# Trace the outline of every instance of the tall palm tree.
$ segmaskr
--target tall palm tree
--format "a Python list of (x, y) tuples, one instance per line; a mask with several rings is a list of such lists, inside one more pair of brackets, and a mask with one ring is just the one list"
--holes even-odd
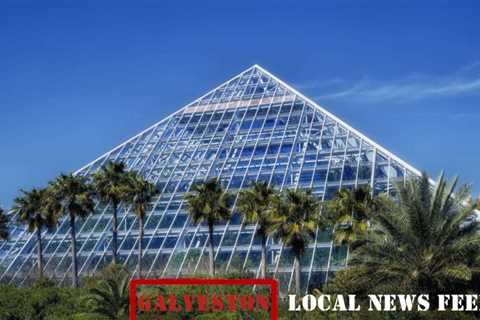
[(91, 186), (87, 184), (84, 178), (79, 176), (67, 175), (62, 174), (54, 181), (50, 185), (51, 191), (49, 199), (47, 201), (47, 205), (50, 210), (56, 213), (56, 216), (68, 216), (70, 220), (71, 245), (72, 265), (72, 281), (74, 287), (78, 287), (78, 264), (77, 257), (76, 234), (75, 222), (77, 218), (85, 218), (94, 211), (94, 205), (93, 194)]
[(118, 207), (122, 201), (128, 200), (129, 189), (128, 174), (124, 163), (109, 162), (99, 170), (93, 174), (94, 187), (101, 201), (107, 205), (111, 203), (112, 209), (112, 251), (113, 263), (117, 265), (118, 237), (117, 233), (118, 221)]
[(250, 188), (242, 190), (239, 194), (236, 206), (239, 213), (243, 215), (248, 223), (257, 224), (256, 234), (261, 238), (262, 247), (261, 262), (261, 278), (266, 278), (267, 270), (267, 249), (266, 244), (268, 235), (272, 232), (271, 227), (274, 222), (274, 218), (270, 209), (273, 198), (276, 193), (276, 190), (265, 182), (255, 182)]
[(193, 185), (190, 192), (185, 195), (185, 199), (187, 204), (187, 209), (192, 220), (196, 224), (204, 223), (208, 226), (209, 238), (209, 273), (212, 278), (215, 274), (214, 251), (214, 238), (213, 240), (214, 225), (220, 222), (230, 219), (231, 215), (231, 198), (230, 194), (226, 192), (216, 178), (212, 179), (202, 183)]
[(37, 239), (37, 251), (38, 275), (39, 279), (43, 278), (43, 255), (42, 234), (43, 228), (53, 228), (56, 222), (55, 216), (46, 210), (46, 205), (47, 189), (38, 189), (34, 188), (30, 191), (21, 190), (22, 196), (18, 197), (14, 199), (14, 204), (12, 211), (18, 215), (18, 220), (23, 224), (27, 225), (28, 231), (31, 233), (35, 232)]
[(0, 207), (0, 239), (3, 240), (8, 240), (9, 236), (9, 230), (8, 226), (9, 220), (5, 213), (4, 214), (4, 210)]
[(274, 198), (272, 209), (271, 209), (276, 218), (275, 222), (270, 228), (274, 233), (277, 238), (283, 242), (284, 246), (290, 247), (294, 255), (295, 287), (296, 294), (299, 296), (301, 292), (301, 276), (300, 260), (307, 248), (309, 243), (313, 238), (317, 227), (323, 227), (325, 223), (319, 214), (319, 200), (312, 194), (311, 190), (293, 190), (287, 189), (279, 196)]
[(132, 206), (132, 210), (139, 219), (139, 230), (138, 253), (138, 275), (141, 279), (142, 275), (143, 242), (144, 230), (144, 224), (146, 213), (150, 210), (153, 199), (159, 192), (155, 185), (136, 172), (129, 172), (130, 196), (129, 202)]
[(442, 173), (433, 187), (425, 173), (421, 178), (413, 178), (405, 183), (397, 184), (398, 196), (380, 209), (372, 216), (368, 237), (368, 241), (354, 250), (352, 265), (356, 280), (351, 282), (354, 290), (374, 290), (378, 292), (393, 290), (405, 292), (421, 292), (435, 295), (447, 291), (469, 291), (468, 286), (472, 287), (472, 276), (478, 276), (479, 267), (477, 258), (480, 254), (480, 225), (478, 221), (474, 203), (467, 201), (470, 191), (468, 186), (457, 188), (457, 179), (447, 183)]

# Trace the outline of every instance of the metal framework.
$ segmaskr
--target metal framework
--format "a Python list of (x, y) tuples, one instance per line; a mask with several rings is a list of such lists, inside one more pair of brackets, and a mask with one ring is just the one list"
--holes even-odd
[[(421, 173), (258, 65), (254, 65), (226, 82), (78, 170), (75, 174), (88, 177), (108, 161), (124, 161), (129, 169), (139, 171), (162, 191), (155, 200), (145, 222), (144, 267), (150, 277), (159, 276), (177, 277), (207, 270), (207, 228), (191, 225), (182, 198), (193, 183), (217, 177), (228, 190), (233, 191), (246, 187), (253, 181), (265, 181), (280, 188), (311, 188), (315, 194), (323, 200), (330, 199), (339, 188), (351, 188), (361, 185), (370, 185), (374, 193), (394, 192), (393, 183)], [(216, 226), (214, 232), (216, 263), (220, 272), (250, 271), (258, 274), (260, 258), (260, 240), (255, 237), (255, 226), (247, 225), (236, 212), (231, 221)], [(82, 276), (92, 274), (111, 262), (111, 207), (98, 204), (95, 214), (77, 223), (79, 269)], [(0, 281), (22, 285), (35, 277), (36, 247), (35, 237), (17, 226), (11, 240), (0, 244)], [(345, 246), (334, 246), (329, 232), (318, 231), (301, 262), (304, 291), (328, 280), (329, 274), (345, 267), (347, 251)], [(68, 285), (71, 265), (69, 246), (68, 221), (64, 219), (52, 233), (44, 233), (44, 248), (46, 274)], [(133, 271), (137, 262), (138, 221), (126, 206), (121, 206), (119, 214), (119, 261)], [(291, 251), (272, 239), (268, 239), (268, 268), (280, 281), (280, 288), (284, 293), (291, 288), (293, 276), (293, 257)]]

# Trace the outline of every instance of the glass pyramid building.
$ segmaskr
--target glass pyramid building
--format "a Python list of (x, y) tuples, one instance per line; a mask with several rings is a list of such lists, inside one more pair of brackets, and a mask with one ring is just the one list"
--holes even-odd
[[(162, 194), (156, 199), (145, 223), (144, 267), (150, 277), (176, 277), (207, 272), (207, 227), (192, 225), (186, 213), (183, 196), (193, 183), (217, 176), (231, 192), (246, 187), (253, 181), (266, 181), (280, 189), (291, 188), (311, 188), (320, 199), (330, 199), (339, 188), (351, 188), (361, 185), (370, 185), (375, 193), (394, 192), (393, 183), (410, 175), (419, 175), (418, 171), (258, 65), (254, 65), (246, 70), (80, 169), (75, 174), (89, 176), (108, 161), (123, 161), (130, 169), (139, 171), (160, 188)], [(214, 237), (216, 246), (215, 259), (219, 272), (259, 272), (260, 242), (254, 235), (255, 225), (246, 225), (236, 213), (230, 222), (216, 226)], [(95, 214), (77, 223), (79, 270), (81, 275), (93, 274), (111, 262), (111, 208), (98, 205)], [(0, 243), (0, 281), (22, 285), (32, 280), (36, 274), (36, 238), (19, 226), (12, 226), (13, 235), (9, 242)], [(301, 261), (304, 290), (311, 287), (317, 287), (336, 271), (345, 267), (347, 247), (332, 245), (329, 232), (317, 232), (315, 239)], [(65, 284), (69, 284), (71, 267), (69, 229), (68, 221), (62, 221), (53, 233), (44, 233), (45, 273)], [(119, 212), (119, 257), (121, 262), (133, 271), (137, 262), (138, 222), (125, 206)], [(268, 240), (268, 269), (280, 282), (283, 293), (293, 285), (293, 257), (289, 249), (272, 239)]]

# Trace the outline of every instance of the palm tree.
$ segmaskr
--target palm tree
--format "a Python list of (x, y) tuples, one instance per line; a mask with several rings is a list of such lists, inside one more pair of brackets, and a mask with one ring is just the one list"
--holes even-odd
[(272, 212), (276, 218), (275, 222), (270, 228), (274, 233), (277, 238), (283, 242), (284, 246), (290, 247), (294, 255), (295, 285), (295, 292), (299, 297), (301, 289), (301, 277), (300, 260), (313, 237), (317, 227), (323, 227), (325, 223), (319, 214), (320, 203), (313, 195), (311, 190), (291, 190), (287, 189), (279, 196), (275, 197), (272, 208)]
[(468, 186), (457, 188), (457, 178), (448, 184), (442, 173), (434, 186), (430, 184), (428, 176), (424, 173), (421, 178), (413, 178), (405, 183), (397, 183), (398, 197), (392, 200), (372, 215), (371, 224), (368, 233), (368, 241), (354, 250), (352, 265), (356, 280), (352, 281), (352, 290), (375, 290), (379, 292), (396, 289), (396, 292), (421, 292), (434, 295), (447, 291), (468, 291), (472, 286), (472, 275), (478, 276), (478, 257), (480, 253), (480, 227), (475, 210), (476, 204), (467, 201), (470, 190)]
[(110, 203), (112, 206), (113, 211), (112, 220), (112, 248), (113, 264), (117, 264), (117, 237), (117, 229), (118, 223), (117, 219), (118, 211), (118, 207), (121, 202), (127, 200), (129, 192), (128, 174), (124, 163), (119, 163), (109, 162), (98, 171), (93, 174), (94, 187), (99, 197), (100, 201), (108, 205)]
[(214, 178), (203, 183), (193, 185), (190, 192), (185, 195), (185, 199), (187, 204), (187, 209), (194, 224), (206, 223), (208, 227), (209, 237), (209, 272), (212, 278), (215, 274), (214, 251), (214, 241), (213, 237), (214, 225), (222, 221), (230, 219), (231, 215), (231, 211), (230, 202), (231, 198), (230, 194), (226, 192), (216, 178)]
[(55, 216), (46, 210), (46, 205), (47, 189), (38, 189), (34, 188), (30, 191), (21, 190), (22, 196), (18, 197), (14, 199), (14, 205), (11, 211), (18, 215), (18, 219), (21, 223), (26, 224), (29, 232), (31, 233), (35, 232), (37, 239), (37, 247), (38, 273), (39, 279), (43, 278), (43, 255), (42, 234), (43, 228), (53, 228), (56, 222)]
[(129, 203), (132, 204), (132, 211), (135, 213), (139, 220), (139, 230), (138, 253), (138, 274), (141, 279), (142, 276), (142, 269), (143, 247), (144, 226), (144, 222), (146, 214), (150, 209), (153, 199), (159, 192), (154, 184), (145, 179), (143, 176), (135, 172), (129, 172), (130, 196)]
[(90, 185), (86, 183), (84, 178), (79, 176), (67, 175), (61, 174), (55, 181), (50, 184), (51, 194), (47, 201), (47, 205), (50, 210), (56, 213), (56, 216), (68, 216), (70, 220), (71, 244), (72, 266), (72, 279), (74, 287), (78, 287), (78, 264), (77, 257), (76, 234), (75, 222), (77, 218), (85, 218), (94, 211), (94, 206), (93, 193)]
[(341, 189), (336, 193), (334, 198), (327, 203), (325, 213), (332, 221), (334, 225), (333, 231), (334, 235), (334, 239), (336, 243), (353, 243), (367, 233), (368, 222), (369, 214), (375, 209), (375, 201), (368, 186), (361, 186), (352, 190), (348, 189)]
[(256, 234), (261, 238), (262, 247), (261, 262), (261, 278), (266, 278), (267, 270), (267, 250), (266, 246), (267, 238), (271, 233), (271, 227), (274, 222), (274, 218), (270, 209), (273, 197), (276, 193), (275, 189), (271, 187), (265, 182), (255, 182), (250, 188), (242, 190), (239, 194), (236, 207), (239, 213), (243, 215), (248, 223), (257, 224)]
[(124, 269), (113, 264), (112, 266), (103, 271), (100, 279), (91, 285), (83, 299), (88, 307), (90, 314), (104, 318), (114, 320), (124, 319), (128, 315), (129, 309), (129, 286), (130, 274)]
[(370, 187), (367, 184), (353, 189), (340, 189), (332, 200), (326, 202), (325, 207), (324, 214), (333, 226), (332, 230), (333, 238), (330, 250), (332, 253), (334, 244), (347, 244), (347, 252), (345, 261), (345, 265), (348, 266), (350, 256), (351, 246), (357, 245), (366, 239), (369, 222), (369, 217), (381, 204), (383, 196), (373, 197)]
[(0, 208), (0, 239), (4, 240), (8, 240), (9, 236), (9, 230), (8, 226), (9, 220), (8, 218), (1, 207)]

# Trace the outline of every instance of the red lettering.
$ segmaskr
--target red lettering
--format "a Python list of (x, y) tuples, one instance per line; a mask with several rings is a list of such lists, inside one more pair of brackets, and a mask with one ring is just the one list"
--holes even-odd
[(167, 309), (164, 298), (162, 295), (160, 295), (157, 297), (157, 301), (154, 306), (154, 310), (156, 313), (159, 309), (162, 312), (166, 312), (167, 310)]
[(193, 296), (188, 295), (184, 295), (184, 299), (185, 311), (190, 312), (193, 310)]
[(207, 303), (208, 299), (206, 295), (200, 295), (200, 293), (197, 297), (198, 307), (198, 311), (201, 312), (205, 312), (207, 309)]
[(151, 301), (149, 297), (145, 297), (142, 295), (138, 296), (137, 295), (137, 299), (139, 310), (142, 312), (150, 312), (151, 306)]
[(169, 312), (173, 313), (184, 312), (217, 312), (226, 311), (230, 312), (243, 311), (269, 311), (271, 307), (270, 297), (261, 294), (255, 295), (242, 295), (238, 296), (233, 294), (228, 294), (224, 296), (216, 294), (209, 295), (205, 294), (191, 295), (186, 294), (180, 298), (173, 294), (168, 296), (158, 295), (155, 302), (151, 297), (140, 295), (137, 296), (137, 306), (139, 312), (153, 312), (157, 313)]
[(222, 297), (216, 296), (218, 295), (213, 295), (212, 298), (212, 311), (216, 312), (223, 311), (224, 309), (224, 304), (221, 298)]
[(237, 311), (236, 310), (237, 295), (228, 295), (226, 296), (228, 305), (228, 311), (233, 312)]
[(263, 309), (264, 311), (268, 311), (269, 309), (270, 302), (270, 298), (267, 296), (260, 295), (256, 295), (256, 302), (257, 312), (259, 309)]
[(177, 306), (177, 299), (176, 295), (170, 295), (169, 298), (169, 308), (170, 312), (175, 312), (180, 311), (178, 307)]
[(255, 303), (254, 298), (250, 295), (244, 295), (240, 297), (240, 310), (247, 311), (251, 311), (254, 309), (254, 305)]

